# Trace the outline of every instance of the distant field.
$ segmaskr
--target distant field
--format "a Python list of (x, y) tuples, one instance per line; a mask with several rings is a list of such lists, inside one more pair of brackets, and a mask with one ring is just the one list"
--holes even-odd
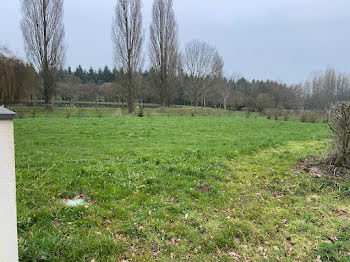
[[(295, 174), (294, 170), (298, 160), (310, 156), (323, 156), (327, 153), (328, 126), (320, 123), (302, 123), (298, 121), (269, 120), (265, 118), (252, 116), (248, 119), (239, 113), (219, 113), (209, 117), (204, 111), (192, 118), (191, 112), (171, 111), (162, 114), (156, 111), (149, 113), (151, 117), (112, 117), (116, 111), (105, 111), (104, 117), (98, 118), (92, 109), (83, 116), (66, 119), (64, 111), (35, 113), (41, 117), (19, 119), (15, 121), (19, 245), (21, 261), (186, 261), (241, 261), (315, 261), (318, 257), (323, 261), (350, 261), (350, 182), (303, 174)], [(73, 198), (82, 194), (89, 205), (77, 207), (67, 207), (63, 200)]]

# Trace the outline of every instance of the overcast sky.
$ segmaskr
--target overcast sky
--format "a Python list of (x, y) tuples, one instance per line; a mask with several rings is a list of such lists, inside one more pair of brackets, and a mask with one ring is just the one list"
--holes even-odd
[[(295, 83), (306, 80), (312, 71), (323, 70), (330, 66), (335, 67), (338, 71), (350, 72), (350, 0), (175, 0), (175, 10), (179, 28), (179, 37), (181, 48), (190, 40), (197, 39), (206, 41), (217, 48), (225, 60), (225, 74), (238, 73), (250, 79), (271, 79), (291, 83)], [(114, 65), (111, 37), (111, 27), (114, 8), (116, 0), (65, 0), (65, 13), (64, 20), (66, 32), (65, 42), (67, 47), (67, 53), (66, 66), (70, 65), (74, 68), (79, 64), (86, 68), (91, 66), (95, 68)], [(0, 44), (6, 45), (18, 55), (24, 57), (23, 42), (19, 25), (20, 19), (20, 5), (19, 0), (0, 0)], [(147, 33), (151, 20), (151, 14), (152, 0), (143, 0), (143, 9), (144, 27)], [(147, 56), (148, 44), (148, 33), (146, 37), (144, 49)]]

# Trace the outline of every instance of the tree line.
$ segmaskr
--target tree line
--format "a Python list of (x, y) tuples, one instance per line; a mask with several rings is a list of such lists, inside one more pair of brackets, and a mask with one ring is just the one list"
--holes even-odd
[[(202, 85), (200, 84), (194, 89), (191, 85), (191, 78), (185, 73), (181, 78), (177, 78), (177, 84), (175, 85), (169, 98), (170, 105), (195, 105), (203, 107), (219, 107), (225, 109), (230, 109), (239, 110), (243, 108), (249, 108), (253, 110), (260, 111), (266, 108), (271, 108), (282, 107), (288, 109), (297, 109), (302, 107), (301, 91), (299, 86), (290, 86), (272, 81), (249, 81), (242, 77), (234, 76), (230, 78), (222, 77), (206, 79), (207, 83)], [(124, 103), (125, 99), (123, 84), (125, 80), (123, 75), (116, 71), (114, 80), (96, 83), (95, 78), (89, 78), (92, 80), (87, 81), (87, 73), (81, 76), (75, 73), (81, 71), (80, 66), (73, 73), (70, 68), (61, 72), (56, 96), (56, 100), (71, 101), (117, 102)], [(152, 74), (148, 71), (144, 71), (140, 76), (140, 88), (137, 92), (137, 102), (151, 104), (160, 104), (160, 99), (156, 94), (158, 89), (154, 84), (154, 79)]]
[(26, 101), (30, 99), (33, 93), (33, 89), (35, 84), (36, 78), (34, 68), (30, 65), (25, 63), (20, 59), (15, 56), (6, 48), (0, 46), (0, 98), (3, 104), (8, 105), (18, 101)]
[[(90, 101), (119, 102), (126, 103), (130, 113), (134, 114), (136, 102), (145, 103), (156, 103), (163, 107), (175, 104), (199, 106), (209, 106), (236, 109), (246, 108), (259, 111), (269, 108), (302, 109), (300, 108), (323, 110), (339, 100), (350, 99), (349, 75), (337, 73), (332, 69), (316, 75), (310, 80), (298, 85), (288, 85), (273, 81), (249, 81), (244, 78), (233, 75), (228, 77), (224, 75), (224, 61), (217, 49), (204, 41), (194, 40), (186, 44), (183, 50), (180, 50), (178, 40), (178, 27), (173, 6), (173, 0), (154, 0), (152, 10), (152, 21), (149, 27), (150, 34), (146, 48), (141, 7), (141, 0), (118, 0), (115, 7), (112, 28), (113, 51), (115, 59), (115, 66), (112, 70), (107, 66), (102, 69), (84, 69), (79, 65), (73, 72), (70, 67), (63, 69), (65, 57), (63, 14), (63, 0), (21, 0), (22, 17), (21, 24), (28, 64), (3, 54), (0, 73), (1, 80), (0, 85), (2, 103), (12, 103), (21, 102), (36, 97), (50, 104), (56, 99), (68, 101)], [(17, 79), (25, 81), (26, 85), (17, 84), (17, 89), (12, 86), (9, 76), (12, 69)], [(32, 76), (21, 75), (17, 67), (8, 64), (21, 64)], [(145, 68), (144, 61), (147, 54), (149, 58), (149, 65)], [(27, 92), (20, 92), (21, 87)]]

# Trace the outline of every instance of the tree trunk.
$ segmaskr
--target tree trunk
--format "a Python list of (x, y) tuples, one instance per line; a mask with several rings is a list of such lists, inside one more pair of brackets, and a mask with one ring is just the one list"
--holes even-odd
[(345, 160), (345, 156), (344, 154), (340, 154), (337, 159), (335, 163), (335, 166), (338, 167), (342, 166)]

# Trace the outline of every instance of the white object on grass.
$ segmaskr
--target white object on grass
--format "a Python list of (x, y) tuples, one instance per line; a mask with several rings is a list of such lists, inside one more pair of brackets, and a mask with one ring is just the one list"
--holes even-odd
[(74, 200), (67, 200), (66, 202), (68, 206), (72, 206), (72, 207), (76, 206), (85, 205), (88, 203), (83, 199), (78, 199)]

